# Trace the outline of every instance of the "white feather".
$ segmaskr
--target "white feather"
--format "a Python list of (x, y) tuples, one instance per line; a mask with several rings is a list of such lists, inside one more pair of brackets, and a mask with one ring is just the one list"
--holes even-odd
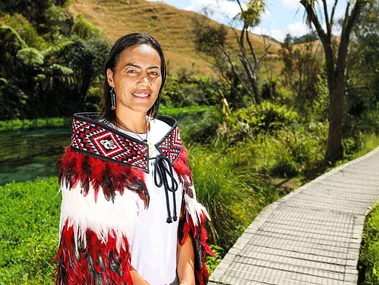
[(125, 248), (122, 237), (126, 237), (130, 245), (131, 244), (135, 228), (135, 223), (139, 208), (143, 207), (143, 200), (135, 193), (125, 188), (123, 196), (117, 191), (114, 202), (106, 200), (100, 187), (97, 200), (95, 203), (95, 191), (90, 183), (88, 195), (84, 196), (81, 192), (80, 182), (73, 188), (66, 188), (64, 181), (61, 185), (62, 197), (60, 225), (60, 235), (67, 220), (69, 226), (73, 226), (76, 250), (79, 240), (83, 242), (85, 247), (86, 243), (85, 234), (88, 229), (94, 231), (101, 240), (106, 244), (108, 235), (109, 234), (113, 235), (112, 230), (116, 237), (117, 250), (119, 251), (121, 247)]
[(185, 205), (187, 214), (188, 215), (190, 216), (193, 222), (194, 226), (196, 226), (201, 223), (201, 219), (203, 214), (205, 214), (208, 219), (210, 220), (209, 214), (208, 213), (204, 206), (199, 203), (196, 199), (196, 196), (194, 186), (192, 186), (194, 185), (190, 186), (193, 194), (193, 198), (192, 198), (186, 194), (184, 194)]

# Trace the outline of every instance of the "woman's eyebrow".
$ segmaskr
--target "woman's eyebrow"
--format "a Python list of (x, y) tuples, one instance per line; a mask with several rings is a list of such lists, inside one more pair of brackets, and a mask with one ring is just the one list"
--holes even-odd
[(130, 66), (138, 68), (141, 68), (141, 66), (131, 63), (128, 63), (123, 66), (125, 67)]
[[(128, 63), (124, 65), (124, 67), (129, 66), (136, 67), (134, 68), (139, 68), (141, 69), (142, 67), (138, 65), (132, 63)], [(149, 69), (156, 69), (154, 68), (160, 69), (160, 67), (158, 66), (153, 66), (146, 68)]]

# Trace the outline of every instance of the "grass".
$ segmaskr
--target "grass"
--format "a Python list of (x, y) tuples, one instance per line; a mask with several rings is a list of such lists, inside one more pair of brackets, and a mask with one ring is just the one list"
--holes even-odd
[[(66, 128), (71, 126), (72, 122), (72, 117), (65, 118), (41, 118), (29, 120), (28, 119), (20, 120), (20, 119), (0, 121), (0, 132), (37, 129), (46, 128)], [(167, 107), (160, 105), (160, 114), (175, 117), (179, 117), (183, 115), (187, 115), (191, 114), (195, 115), (206, 111), (210, 111), (214, 110), (214, 106), (193, 106), (174, 108), (176, 107)]]
[(201, 113), (207, 111), (212, 111), (216, 108), (213, 106), (202, 106), (192, 105), (194, 106), (182, 107), (175, 107), (177, 108), (172, 107), (160, 106), (159, 111), (159, 113), (163, 115), (175, 117), (178, 116), (185, 114), (196, 114)]
[(56, 128), (67, 127), (71, 126), (72, 118), (37, 118), (39, 119), (34, 119), (30, 120), (26, 119), (22, 120), (17, 119), (13, 120), (0, 121), (0, 132), (12, 131), (23, 130), (35, 129), (44, 128)]
[(11, 183), (4, 186), (0, 187), (0, 284), (52, 284), (49, 276), (53, 273), (53, 266), (50, 262), (54, 258), (58, 243), (58, 233), (59, 215), (61, 196), (57, 196), (58, 188), (57, 177), (45, 179), (38, 179), (34, 181), (17, 183)]
[(371, 133), (367, 134), (363, 134), (363, 136), (361, 140), (362, 141), (360, 149), (347, 157), (349, 158), (347, 159), (352, 160), (362, 156), (366, 154), (374, 149), (379, 146), (379, 135), (378, 135), (374, 133)]
[(359, 271), (359, 285), (379, 285), (379, 206), (376, 206), (370, 213), (366, 218), (364, 228), (361, 247), (358, 267)]

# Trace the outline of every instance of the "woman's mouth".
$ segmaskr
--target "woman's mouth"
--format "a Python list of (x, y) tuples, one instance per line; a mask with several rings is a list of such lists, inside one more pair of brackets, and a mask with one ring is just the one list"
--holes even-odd
[(139, 98), (148, 98), (150, 95), (151, 94), (147, 91), (134, 91), (136, 92), (132, 92), (132, 95)]

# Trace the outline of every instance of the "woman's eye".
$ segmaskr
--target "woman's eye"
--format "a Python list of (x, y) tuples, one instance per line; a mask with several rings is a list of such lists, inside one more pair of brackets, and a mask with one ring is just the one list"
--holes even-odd
[(159, 73), (157, 72), (150, 72), (149, 74), (154, 77), (159, 76)]

